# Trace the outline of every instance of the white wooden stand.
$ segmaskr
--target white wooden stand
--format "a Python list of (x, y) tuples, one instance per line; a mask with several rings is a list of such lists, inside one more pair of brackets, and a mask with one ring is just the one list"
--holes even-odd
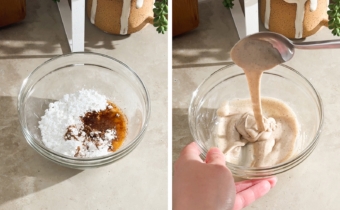
[(60, 2), (58, 2), (58, 6), (64, 27), (65, 31), (69, 44), (70, 48), (72, 52), (80, 52), (84, 51), (85, 25), (85, 0), (71, 0), (72, 7), (72, 11), (70, 7), (67, 0), (60, 0)]
[(244, 15), (239, 1), (240, 0), (234, 0), (234, 5), (232, 9), (231, 10), (232, 16), (234, 20), (240, 39), (244, 38), (246, 36), (254, 33), (259, 32), (259, 28), (258, 7), (258, 0), (244, 0)]

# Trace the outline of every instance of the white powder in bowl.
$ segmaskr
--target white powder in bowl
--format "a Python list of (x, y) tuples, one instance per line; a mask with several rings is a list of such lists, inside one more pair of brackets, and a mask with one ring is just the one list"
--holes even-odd
[[(100, 135), (100, 132), (91, 132), (91, 137), (95, 136), (94, 141), (89, 140), (84, 131), (84, 125), (81, 119), (86, 113), (95, 111), (98, 112), (106, 109), (108, 105), (106, 97), (97, 93), (96, 91), (83, 89), (74, 94), (67, 94), (60, 100), (50, 104), (44, 115), (39, 122), (39, 127), (41, 131), (42, 139), (45, 146), (54, 151), (72, 157), (95, 157), (109, 154), (112, 141), (116, 136), (116, 132), (114, 129), (106, 130), (105, 134)], [(69, 136), (65, 136), (66, 132), (68, 132)]]

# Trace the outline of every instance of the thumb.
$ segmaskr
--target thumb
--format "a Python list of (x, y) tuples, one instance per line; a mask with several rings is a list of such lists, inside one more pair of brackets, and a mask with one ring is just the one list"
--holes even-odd
[(219, 150), (221, 149), (219, 149), (215, 147), (216, 148), (211, 148), (208, 152), (206, 158), (206, 160), (205, 160), (207, 164), (212, 164), (221, 165), (225, 166), (225, 159), (224, 154)]

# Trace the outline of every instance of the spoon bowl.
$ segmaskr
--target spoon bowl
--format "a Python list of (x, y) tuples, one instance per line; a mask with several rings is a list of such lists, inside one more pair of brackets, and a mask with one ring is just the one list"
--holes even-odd
[(266, 32), (261, 32), (257, 33), (247, 36), (242, 39), (255, 39), (259, 40), (266, 41), (272, 44), (273, 47), (277, 49), (280, 54), (284, 63), (288, 61), (294, 56), (295, 48), (298, 49), (331, 49), (340, 48), (340, 40), (328, 40), (324, 41), (302, 42), (293, 42), (286, 37), (280, 34), (272, 32), (264, 31)]

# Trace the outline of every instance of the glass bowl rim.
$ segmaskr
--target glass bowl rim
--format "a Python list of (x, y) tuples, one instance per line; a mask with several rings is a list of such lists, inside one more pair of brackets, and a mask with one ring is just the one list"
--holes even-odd
[[(322, 129), (324, 120), (324, 113), (322, 100), (318, 92), (307, 78), (306, 78), (299, 72), (291, 67), (284, 64), (278, 65), (291, 71), (297, 75), (301, 79), (312, 89), (317, 99), (317, 103), (320, 108), (318, 114), (320, 118), (318, 128), (312, 140), (307, 147), (302, 150), (298, 155), (291, 159), (282, 163), (273, 166), (261, 167), (251, 167), (241, 166), (225, 161), (226, 165), (233, 170), (246, 170), (251, 173), (251, 172), (255, 172), (272, 171), (279, 170), (287, 166), (288, 168), (281, 172), (289, 170), (299, 164), (310, 155), (316, 146), (318, 142)], [(198, 92), (201, 91), (203, 85), (209, 80), (216, 74), (221, 71), (225, 70), (234, 66), (238, 66), (233, 62), (228, 62), (225, 66), (215, 71), (202, 81), (192, 94), (192, 96), (188, 110), (188, 116), (189, 124), (191, 135), (195, 138), (196, 134), (194, 130), (194, 124), (193, 126), (190, 119), (193, 115), (193, 110), (197, 110), (192, 107), (195, 100)], [(202, 158), (205, 159), (207, 154), (208, 150), (198, 139), (194, 139), (197, 145), (199, 146)], [(235, 74), (228, 77), (229, 78), (235, 76), (241, 76), (245, 74), (243, 72), (237, 75)], [(269, 72), (265, 71), (264, 74), (272, 74)], [(275, 174), (282, 173), (279, 172)]]
[[(22, 131), (26, 140), (32, 148), (31, 144), (35, 144), (33, 148), (41, 154), (41, 150), (46, 153), (56, 156), (65, 160), (85, 162), (89, 162), (99, 160), (108, 159), (117, 156), (123, 155), (122, 157), (126, 155), (125, 153), (126, 151), (131, 152), (132, 150), (128, 151), (130, 147), (137, 147), (133, 144), (140, 144), (140, 138), (142, 138), (147, 128), (149, 122), (151, 110), (151, 105), (150, 96), (148, 91), (144, 83), (134, 70), (121, 61), (114, 58), (110, 56), (98, 53), (90, 52), (71, 52), (71, 53), (59, 55), (51, 58), (41, 64), (37, 67), (24, 79), (20, 88), (19, 93), (17, 99), (17, 108), (20, 125)], [(145, 106), (146, 114), (144, 118), (144, 122), (142, 127), (137, 136), (127, 145), (123, 148), (117, 151), (110, 154), (105, 155), (96, 157), (86, 157), (84, 158), (67, 156), (60, 153), (54, 151), (48, 148), (44, 145), (40, 145), (34, 137), (30, 133), (27, 129), (21, 117), (21, 104), (23, 96), (27, 96), (27, 93), (22, 93), (27, 84), (27, 81), (38, 71), (45, 65), (54, 61), (61, 58), (77, 55), (82, 55), (80, 54), (86, 55), (103, 57), (119, 64), (123, 66), (128, 71), (140, 82), (143, 91), (146, 97)], [(108, 70), (113, 71), (111, 68), (105, 68)], [(30, 140), (26, 139), (29, 138)]]

